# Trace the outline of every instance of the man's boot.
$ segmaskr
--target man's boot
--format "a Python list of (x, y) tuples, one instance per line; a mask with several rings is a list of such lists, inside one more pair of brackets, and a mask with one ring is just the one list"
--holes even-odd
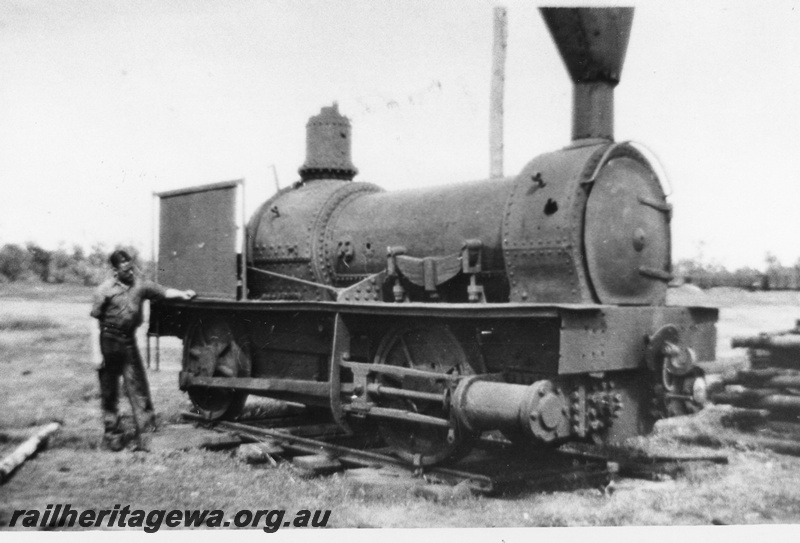
[(117, 452), (123, 449), (125, 445), (124, 434), (121, 432), (113, 432), (109, 433), (105, 433), (103, 437), (102, 444), (103, 448), (107, 449), (113, 452)]

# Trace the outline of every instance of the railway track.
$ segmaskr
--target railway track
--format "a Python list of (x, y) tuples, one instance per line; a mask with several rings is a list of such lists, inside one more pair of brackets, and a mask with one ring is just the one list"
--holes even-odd
[(413, 465), (392, 455), (389, 450), (368, 433), (345, 434), (336, 424), (315, 422), (304, 416), (272, 417), (210, 423), (197, 414), (183, 413), (184, 418), (217, 431), (235, 435), (245, 443), (254, 443), (267, 462), (276, 465), (278, 461), (288, 461), (306, 476), (326, 475), (335, 472), (347, 472), (356, 476), (365, 472), (374, 473), (381, 471), (390, 474), (391, 479), (403, 478), (432, 485), (461, 486), (476, 494), (493, 495), (515, 489), (547, 490), (583, 488), (597, 488), (606, 491), (619, 476), (655, 479), (676, 475), (685, 462), (727, 463), (727, 457), (719, 455), (711, 456), (676, 457), (672, 456), (625, 458), (619, 454), (605, 455), (565, 448), (540, 451), (523, 450), (507, 442), (483, 438), (476, 443), (472, 452), (459, 460), (436, 466)]

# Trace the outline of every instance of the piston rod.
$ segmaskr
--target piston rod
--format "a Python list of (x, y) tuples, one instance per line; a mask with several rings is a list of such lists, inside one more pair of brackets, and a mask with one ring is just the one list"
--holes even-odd
[[(367, 386), (367, 391), (373, 395), (384, 396), (429, 401), (442, 404), (445, 400), (445, 394), (437, 393), (425, 392), (407, 389), (403, 389), (376, 384), (372, 383)], [(346, 383), (341, 385), (342, 394), (349, 395), (356, 392), (357, 386), (351, 383)]]

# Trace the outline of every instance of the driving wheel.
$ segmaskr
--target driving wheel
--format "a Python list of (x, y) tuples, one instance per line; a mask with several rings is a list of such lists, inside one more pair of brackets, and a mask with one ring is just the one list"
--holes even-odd
[[(184, 340), (183, 370), (197, 377), (235, 377), (246, 371), (248, 366), (248, 358), (247, 354), (235, 337), (228, 322), (216, 319), (197, 319), (190, 327)], [(190, 387), (188, 391), (190, 399), (197, 410), (203, 417), (209, 420), (227, 419), (234, 418), (241, 413), (247, 398), (247, 394), (233, 389)]]
[[(462, 345), (447, 326), (435, 324), (397, 327), (389, 332), (378, 347), (374, 363), (404, 367), (447, 375), (470, 375), (475, 374)], [(418, 465), (431, 465), (458, 454), (465, 440), (454, 423), (448, 428), (404, 420), (383, 420), (377, 424), (385, 443), (402, 459)], [(421, 392), (443, 394), (447, 391), (446, 381), (414, 376), (401, 376), (378, 374), (377, 381), (383, 386)], [(382, 406), (445, 419), (450, 418), (442, 402), (402, 398), (381, 398), (376, 402)]]

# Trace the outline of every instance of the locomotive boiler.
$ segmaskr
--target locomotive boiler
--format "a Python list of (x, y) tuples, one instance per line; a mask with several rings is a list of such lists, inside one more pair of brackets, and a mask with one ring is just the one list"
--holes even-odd
[(210, 419), (237, 416), (249, 394), (302, 403), (344, 427), (374, 428), (399, 456), (420, 466), (440, 462), (469, 449), (470, 442), (485, 432), (500, 432), (513, 442), (550, 447), (572, 440), (613, 441), (648, 431), (656, 419), (697, 409), (705, 400), (705, 380), (696, 362), (715, 359), (716, 309), (666, 306), (666, 290), (671, 277), (670, 206), (653, 165), (637, 145), (613, 138), (613, 91), (619, 80), (633, 17), (632, 8), (542, 8), (542, 13), (574, 84), (572, 141), (564, 148), (535, 157), (514, 177), (393, 192), (354, 179), (357, 173), (350, 156), (351, 125), (333, 104), (307, 123), (307, 156), (298, 181), (267, 200), (248, 222), (240, 251), (235, 248), (235, 225), (216, 206), (234, 210), (233, 182), (161, 194), (160, 281), (197, 290), (202, 295), (190, 302), (170, 301), (153, 306), (150, 333), (183, 337), (184, 350), (180, 384), (201, 414)]

